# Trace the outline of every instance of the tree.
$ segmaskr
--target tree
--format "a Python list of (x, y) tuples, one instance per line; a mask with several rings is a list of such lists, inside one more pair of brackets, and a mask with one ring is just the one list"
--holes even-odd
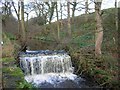
[(16, 49), (16, 54), (15, 52), (14, 56), (16, 60), (16, 64), (20, 65), (19, 64), (19, 52), (23, 51), (26, 47), (26, 31), (25, 27), (24, 14), (24, 0), (19, 0), (18, 3), (18, 11), (16, 8), (13, 1), (12, 0), (12, 5), (14, 9), (18, 19), (18, 34), (19, 38), (18, 36), (19, 42), (21, 47), (17, 48)]
[(25, 45), (26, 41), (26, 34), (25, 36), (26, 32), (25, 27), (24, 14), (24, 0), (19, 2), (22, 4), (21, 5), (21, 28), (22, 36), (21, 34), (22, 45)]
[(10, 1), (4, 0), (6, 1), (2, 2), (3, 6), (2, 7), (2, 11), (4, 15), (8, 15), (8, 16), (12, 14), (11, 9), (11, 5)]
[(30, 5), (34, 7), (33, 8), (36, 14), (38, 19), (37, 20), (38, 25), (43, 25), (47, 23), (47, 18), (48, 10), (46, 13), (46, 7), (44, 2), (40, 2), (36, 0), (34, 3), (30, 3), (33, 5)]
[(20, 32), (21, 34), (20, 29), (20, 25), (21, 27), (20, 22), (20, 2), (18, 0), (18, 11), (16, 8), (13, 1), (12, 0), (12, 5), (14, 9), (17, 16), (18, 22), (18, 38), (21, 38)]
[(62, 6), (63, 8), (62, 3), (60, 3), (60, 7), (61, 13), (61, 21), (62, 19), (62, 12), (63, 14), (62, 10)]
[(63, 10), (62, 12), (63, 7), (61, 2), (60, 4), (60, 19), (61, 17), (60, 24), (61, 31), (63, 26), (62, 22), (62, 18)]
[(67, 6), (68, 18), (67, 16), (68, 22), (68, 33), (70, 37), (71, 35), (71, 26), (70, 13), (70, 2), (67, 2)]
[(98, 0), (95, 0), (95, 7), (96, 21), (96, 32), (95, 45), (95, 54), (96, 56), (101, 55), (101, 46), (103, 38), (103, 30), (102, 21), (101, 12), (101, 8), (102, 0), (99, 0), (99, 3)]
[(118, 13), (117, 4), (117, 0), (115, 0), (115, 18), (116, 26), (116, 30), (118, 30)]
[(58, 40), (60, 40), (60, 30), (59, 23), (58, 10), (57, 1), (56, 4), (56, 12), (57, 20), (57, 24), (58, 36)]
[(85, 3), (85, 19), (87, 22), (88, 18), (87, 16), (88, 12), (88, 0), (86, 0)]
[(73, 6), (72, 11), (72, 17), (76, 16), (75, 15), (75, 13), (76, 7), (78, 3), (77, 4), (76, 0), (73, 1), (75, 2), (69, 3)]
[(49, 25), (51, 23), (54, 12), (55, 7), (56, 3), (57, 2), (51, 2), (51, 5), (49, 2), (45, 2), (45, 3), (48, 7), (49, 17)]
[(2, 22), (5, 27), (6, 24), (6, 19), (10, 17), (11, 16), (12, 16), (11, 8), (11, 4), (10, 1), (4, 0), (0, 2), (1, 4), (2, 2), (2, 7), (1, 5), (2, 11)]
[(33, 2), (32, 4), (34, 9), (37, 16), (38, 17), (41, 19), (44, 19), (40, 21), (39, 21), (42, 25), (42, 23), (45, 24), (46, 24), (48, 21), (50, 25), (51, 22), (54, 14), (54, 11), (56, 6), (56, 2), (42, 2), (39, 0), (35, 0), (34, 4)]

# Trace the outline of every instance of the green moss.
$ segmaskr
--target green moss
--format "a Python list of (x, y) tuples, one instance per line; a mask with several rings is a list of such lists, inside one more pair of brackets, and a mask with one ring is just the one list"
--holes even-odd
[(21, 69), (19, 68), (14, 68), (14, 71), (11, 72), (11, 75), (14, 76), (18, 76), (23, 77), (24, 75)]
[(36, 86), (35, 88), (31, 83), (28, 83), (28, 82), (24, 80), (19, 80), (21, 81), (17, 82), (17, 88), (15, 89), (19, 90), (23, 89), (27, 90), (25, 89), (29, 90), (27, 89), (32, 90), (36, 90)]
[(7, 62), (7, 63), (15, 61), (16, 60), (12, 57), (4, 57), (6, 58), (2, 58), (2, 61), (3, 63)]
[(10, 73), (8, 74), (12, 76), (15, 77), (13, 76), (23, 77), (24, 76), (23, 73), (20, 68), (16, 67), (3, 67), (2, 70), (2, 72), (6, 73)]

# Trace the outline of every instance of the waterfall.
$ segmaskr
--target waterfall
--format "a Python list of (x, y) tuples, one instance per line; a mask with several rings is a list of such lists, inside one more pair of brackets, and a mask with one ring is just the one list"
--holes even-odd
[(38, 74), (53, 73), (68, 73), (66, 72), (72, 73), (73, 71), (73, 67), (71, 65), (71, 60), (69, 55), (48, 55), (44, 56), (35, 56), (31, 57), (27, 56), (23, 57), (20, 57), (20, 66), (25, 73), (25, 75), (34, 75)]
[(62, 81), (66, 79), (66, 78), (72, 80), (73, 80), (78, 76), (73, 74), (74, 68), (75, 67), (72, 67), (71, 57), (64, 51), (63, 50), (59, 51), (52, 51), (46, 50), (42, 50), (40, 51), (33, 51), (21, 52), (19, 56), (20, 56), (20, 66), (25, 75), (25, 77), (26, 81), (34, 83), (36, 85), (40, 85), (40, 83), (45, 82), (53, 83), (54, 81), (54, 85), (56, 80), (58, 81)]

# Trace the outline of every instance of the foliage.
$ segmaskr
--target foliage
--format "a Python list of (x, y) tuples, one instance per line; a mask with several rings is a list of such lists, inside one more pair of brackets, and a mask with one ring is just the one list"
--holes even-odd
[[(99, 57), (95, 58), (94, 59), (93, 54), (84, 53), (86, 54), (81, 53), (77, 53), (75, 54), (76, 53), (72, 54), (72, 56), (75, 60), (76, 57), (77, 60), (76, 65), (80, 67), (78, 67), (79, 72), (76, 73), (80, 74), (81, 74), (81, 73), (85, 75), (87, 74), (88, 75), (93, 78), (94, 78), (95, 82), (99, 83), (98, 84), (98, 85), (106, 87), (111, 87), (115, 86), (113, 87), (118, 88), (119, 84), (117, 79), (118, 75), (118, 71), (117, 58), (113, 58), (111, 55), (107, 55), (105, 54)], [(114, 84), (115, 82), (116, 84), (116, 85)], [(89, 55), (86, 55), (87, 54)]]
[[(11, 64), (15, 61), (13, 57), (12, 58), (8, 57), (10, 58), (4, 58), (2, 59), (3, 65), (2, 69), (3, 75), (3, 76), (7, 75), (5, 76), (9, 75), (9, 77), (19, 78), (19, 79), (14, 81), (13, 79), (12, 83), (15, 83), (14, 87), (15, 85), (17, 90), (18, 88), (18, 90), (21, 89), (30, 89), (34, 88), (32, 84), (31, 84), (26, 81), (25, 82), (24, 75), (21, 69), (14, 64), (15, 65)], [(3, 81), (6, 82), (5, 80), (7, 79), (3, 78)]]
[(32, 84), (27, 82), (28, 81), (22, 80), (23, 81), (19, 81), (17, 88), (17, 90), (21, 89), (19, 90), (23, 89), (26, 89), (33, 90), (33, 88), (34, 88)]

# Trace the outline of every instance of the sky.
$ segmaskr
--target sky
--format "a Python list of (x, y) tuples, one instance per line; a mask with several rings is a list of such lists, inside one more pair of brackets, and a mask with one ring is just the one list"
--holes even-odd
[[(115, 5), (115, 0), (103, 0), (101, 9), (113, 8)], [(79, 11), (76, 10), (75, 12), (75, 16), (77, 16), (83, 14), (84, 14), (85, 10)], [(29, 19), (35, 17), (36, 17), (35, 12), (31, 12), (29, 15)], [(93, 12), (94, 10), (94, 4), (90, 4), (89, 7), (90, 8), (91, 8), (93, 9), (89, 12)], [(25, 2), (26, 5), (28, 2), (33, 2), (36, 0), (24, 0)], [(68, 14), (67, 13), (64, 9), (63, 12), (64, 14)], [(62, 0), (61, 1), (63, 3), (67, 0)], [(14, 11), (13, 15), (16, 17), (16, 15)], [(16, 4), (18, 0), (12, 0), (15, 1)], [(53, 21), (56, 21), (56, 18), (54, 18)], [(66, 18), (66, 16), (63, 16), (63, 18)], [(42, 1), (47, 1), (45, 0), (39, 0)], [(79, 1), (84, 1), (82, 0), (76, 0)], [(120, 2), (120, 0), (116, 0), (119, 2)], [(80, 7), (80, 5), (76, 6), (79, 7)], [(71, 14), (72, 16), (72, 13), (70, 10)], [(72, 8), (72, 7), (73, 6), (69, 7)], [(74, 0), (69, 0), (72, 1)], [(59, 5), (58, 8), (59, 10)], [(54, 14), (56, 17), (55, 13)], [(53, 1), (55, 0), (51, 0)], [(59, 2), (60, 0), (58, 0)], [(90, 1), (91, 0), (89, 0), (89, 1)], [(83, 3), (84, 5), (84, 2)], [(26, 15), (25, 16), (26, 18)]]

